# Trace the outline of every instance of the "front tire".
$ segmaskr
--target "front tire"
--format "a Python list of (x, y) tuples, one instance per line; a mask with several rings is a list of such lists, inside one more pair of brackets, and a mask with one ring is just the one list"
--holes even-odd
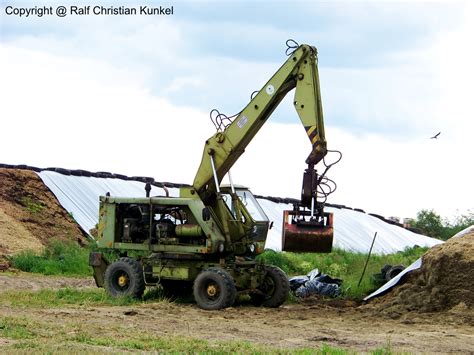
[(107, 292), (113, 297), (132, 297), (137, 299), (142, 297), (145, 289), (145, 285), (142, 266), (139, 261), (126, 257), (121, 257), (107, 267), (104, 277), (104, 286)]
[(278, 267), (270, 265), (265, 265), (265, 275), (261, 285), (257, 288), (261, 293), (251, 293), (250, 296), (253, 304), (257, 306), (261, 306), (275, 308), (280, 306), (288, 299), (289, 293), (289, 282), (285, 273)]
[(194, 281), (193, 290), (193, 294), (196, 302), (200, 308), (207, 310), (216, 310), (226, 308), (231, 306), (234, 304), (237, 292), (234, 281), (230, 274), (224, 270), (219, 268), (211, 268), (201, 272)]

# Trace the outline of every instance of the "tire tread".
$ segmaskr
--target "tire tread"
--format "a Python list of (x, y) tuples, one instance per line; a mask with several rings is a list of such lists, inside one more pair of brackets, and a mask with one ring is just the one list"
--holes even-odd
[[(199, 307), (208, 310), (216, 310), (226, 308), (231, 306), (234, 304), (237, 292), (234, 281), (231, 275), (223, 269), (214, 267), (203, 270), (194, 281), (193, 289), (193, 293), (195, 300)], [(207, 277), (208, 277), (209, 273), (213, 273), (220, 276), (224, 284), (225, 289), (225, 298), (214, 304), (207, 304), (202, 302), (199, 297), (199, 289), (201, 281)]]
[(273, 295), (269, 298), (262, 301), (262, 306), (272, 308), (276, 308), (283, 304), (288, 298), (290, 288), (289, 287), (289, 282), (287, 277), (285, 273), (278, 267), (271, 265), (266, 265), (265, 267), (267, 275), (269, 272), (273, 277), (276, 283), (276, 289)]
[[(111, 264), (110, 264), (105, 273), (105, 287), (109, 294), (114, 297), (126, 296), (130, 296), (138, 299), (142, 297), (145, 290), (145, 282), (143, 274), (143, 270), (140, 261), (127, 257), (121, 257)], [(128, 268), (131, 273), (130, 278), (133, 278), (131, 287), (133, 288), (126, 294), (121, 295), (118, 291), (112, 288), (110, 284), (111, 280), (111, 274), (113, 270), (118, 267)]]

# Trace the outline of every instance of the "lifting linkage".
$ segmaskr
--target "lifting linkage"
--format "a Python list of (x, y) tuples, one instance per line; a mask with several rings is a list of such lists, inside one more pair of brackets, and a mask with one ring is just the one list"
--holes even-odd
[[(309, 167), (304, 171), (301, 204), (296, 209), (305, 208), (310, 209), (309, 218), (305, 226), (323, 227), (333, 220), (324, 217), (323, 207), (316, 199), (318, 185), (321, 180), (314, 168), (327, 154), (327, 146), (325, 136), (319, 79), (317, 51), (315, 47), (307, 45), (300, 45), (292, 52), (287, 60), (245, 107), (225, 129), (219, 131), (206, 141), (201, 162), (193, 183), (192, 193), (197, 192), (205, 204), (219, 195), (219, 184), (245, 150), (245, 149), (289, 91), (295, 89), (293, 104), (303, 125), (313, 148), (305, 161)], [(292, 214), (303, 221), (308, 214), (296, 212)], [(330, 238), (332, 243), (332, 225)]]
[[(300, 45), (291, 55), (288, 59), (253, 98), (249, 103), (225, 129), (216, 133), (206, 141), (200, 166), (196, 174), (193, 184), (194, 189), (205, 201), (208, 194), (217, 191), (216, 182), (220, 183), (229, 170), (243, 153), (245, 149), (289, 91), (296, 88), (293, 104), (312, 144), (312, 150), (307, 159), (308, 170), (312, 170), (315, 165), (324, 158), (327, 153), (323, 119), (317, 62), (317, 48), (307, 45)], [(211, 165), (210, 155), (212, 155), (217, 179), (215, 179)]]

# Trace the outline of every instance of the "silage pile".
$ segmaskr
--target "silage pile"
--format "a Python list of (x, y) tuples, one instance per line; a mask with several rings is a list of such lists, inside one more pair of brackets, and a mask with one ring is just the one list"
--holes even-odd
[(396, 287), (386, 295), (368, 304), (367, 308), (394, 318), (409, 313), (444, 312), (459, 313), (471, 323), (474, 319), (474, 229), (461, 237), (452, 238), (445, 243), (432, 248), (424, 255), (421, 269), (415, 271), (407, 275), (407, 279), (403, 284)]
[(1, 256), (7, 256), (28, 250), (40, 253), (47, 244), (53, 240), (72, 241), (83, 244), (87, 241), (80, 228), (71, 215), (61, 206), (56, 198), (44, 184), (35, 172), (27, 170), (9, 169), (0, 168), (0, 270), (8, 268), (8, 260)]

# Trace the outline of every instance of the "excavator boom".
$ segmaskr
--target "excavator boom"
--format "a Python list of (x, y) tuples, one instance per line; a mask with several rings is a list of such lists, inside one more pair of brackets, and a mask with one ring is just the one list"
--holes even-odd
[[(331, 250), (333, 233), (332, 224), (332, 215), (324, 213), (323, 206), (316, 201), (319, 179), (314, 166), (322, 160), (327, 153), (318, 70), (317, 48), (307, 45), (300, 45), (291, 55), (234, 120), (227, 125), (218, 125), (218, 131), (205, 142), (201, 163), (194, 180), (193, 187), (205, 204), (214, 200), (219, 193), (219, 186), (223, 178), (242, 154), (245, 149), (289, 91), (295, 89), (293, 104), (310, 141), (312, 148), (306, 160), (308, 167), (304, 172), (301, 202), (293, 211), (287, 211), (283, 228), (283, 249), (290, 251), (320, 251), (327, 252)], [(304, 211), (306, 207), (311, 211)]]
[(212, 156), (218, 181), (220, 183), (254, 137), (289, 91), (296, 88), (295, 96), (293, 103), (312, 145), (312, 149), (305, 162), (311, 167), (315, 165), (327, 154), (326, 144), (317, 63), (317, 49), (307, 45), (301, 45), (290, 55), (288, 59), (238, 115), (223, 131), (219, 131), (206, 141), (201, 162), (193, 183), (193, 187), (201, 196), (205, 200), (208, 195), (216, 190), (215, 181), (210, 156)]

